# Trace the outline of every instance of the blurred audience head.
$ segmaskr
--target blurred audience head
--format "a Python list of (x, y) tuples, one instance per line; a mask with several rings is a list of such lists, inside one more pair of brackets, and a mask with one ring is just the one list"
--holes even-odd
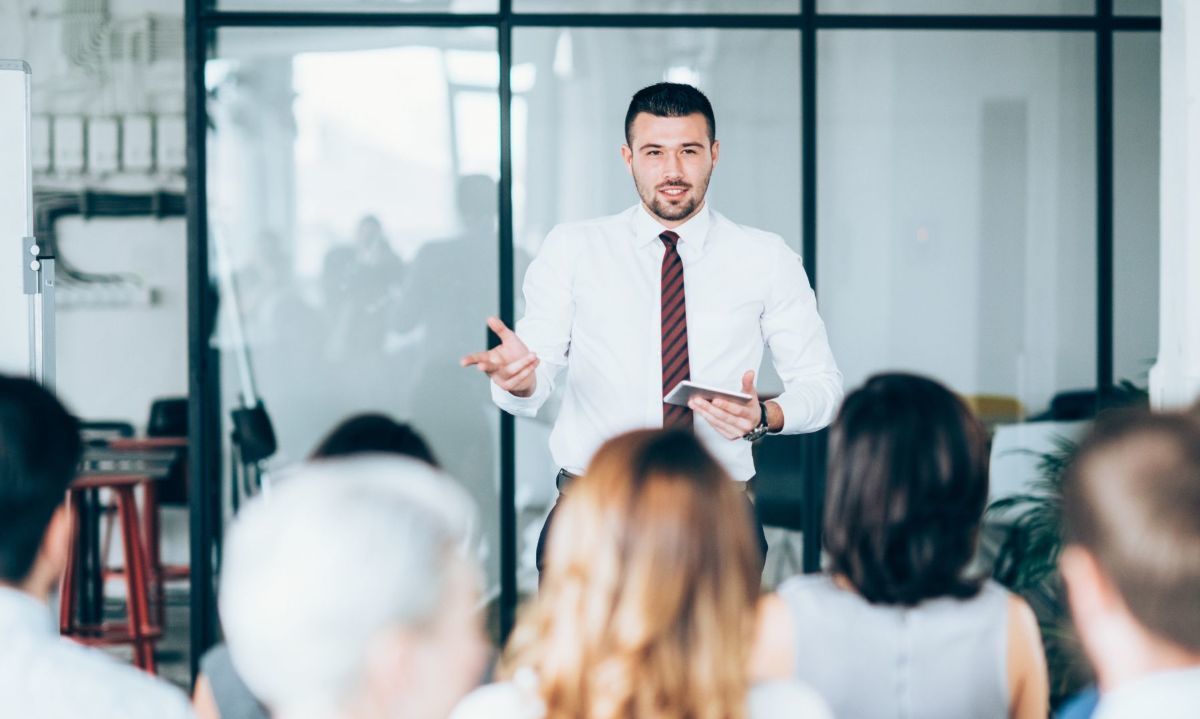
[(486, 655), (476, 604), (480, 581), (476, 565), (466, 558), (473, 508), (465, 493), (437, 470), (412, 459), (376, 456), (311, 462), (269, 494), (250, 501), (228, 532), (219, 604), (233, 663), (253, 693), (278, 717), (399, 717), (421, 719), (446, 716), (456, 701), (479, 681)]
[(324, 459), (371, 453), (400, 455), (415, 458), (435, 467), (439, 465), (427, 443), (412, 427), (405, 423), (401, 423), (385, 415), (376, 413), (364, 413), (349, 417), (341, 422), (323, 438), (311, 454), (310, 459)]
[(874, 376), (847, 397), (831, 430), (824, 539), (833, 572), (851, 583), (856, 591), (872, 603), (914, 605), (926, 599), (943, 596), (968, 597), (978, 592), (980, 581), (964, 575), (974, 553), (988, 494), (988, 443), (986, 432), (961, 399), (934, 380), (907, 374), (883, 374)]
[(67, 487), (76, 474), (82, 451), (79, 424), (50, 392), (31, 380), (0, 375), (0, 584), (17, 586), (44, 599), (57, 582), (66, 561), (69, 539), (69, 521), (64, 502)]
[(525, 668), (534, 670), (549, 719), (634, 716), (743, 717), (748, 682), (746, 675), (760, 582), (758, 551), (741, 493), (691, 432), (646, 430), (627, 433), (608, 441), (599, 449), (586, 473), (567, 488), (559, 517), (552, 526), (542, 588), (537, 601), (519, 623), (504, 663), (504, 675)]
[(1063, 490), (1064, 550), (1059, 560), (1077, 630), (1104, 689), (1156, 670), (1200, 664), (1200, 419), (1193, 415), (1121, 411), (1102, 416), (1078, 450), (1065, 475)]

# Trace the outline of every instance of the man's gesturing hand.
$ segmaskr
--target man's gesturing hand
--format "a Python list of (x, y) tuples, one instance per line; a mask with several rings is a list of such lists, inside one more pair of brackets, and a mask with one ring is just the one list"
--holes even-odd
[(730, 440), (739, 439), (758, 426), (761, 416), (758, 394), (754, 384), (755, 371), (747, 371), (743, 376), (741, 392), (752, 397), (747, 401), (739, 401), (720, 398), (709, 399), (697, 396), (689, 400), (689, 407), (698, 415), (702, 417), (723, 436)]
[(498, 318), (493, 316), (488, 318), (487, 323), (489, 327), (499, 338), (502, 343), (490, 350), (472, 354), (462, 358), (459, 363), (464, 367), (475, 366), (486, 374), (497, 386), (515, 396), (524, 397), (530, 396), (536, 387), (536, 376), (535, 371), (539, 361), (535, 354), (531, 352), (518, 336)]

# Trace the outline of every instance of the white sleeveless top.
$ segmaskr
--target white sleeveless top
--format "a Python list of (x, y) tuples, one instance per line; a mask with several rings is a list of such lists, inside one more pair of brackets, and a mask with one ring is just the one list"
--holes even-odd
[(1001, 719), (1008, 717), (1010, 692), (1007, 671), (1007, 649), (1009, 592), (991, 580), (971, 599), (937, 598), (912, 607), (872, 605), (856, 593), (838, 588), (826, 574), (789, 578), (778, 590), (789, 609), (795, 625), (795, 678), (814, 688), (829, 704), (836, 716), (866, 719)]
[[(449, 719), (544, 719), (545, 708), (537, 694), (537, 681), (532, 671), (525, 670), (517, 673), (514, 680), (480, 687), (463, 699), (450, 715)], [(809, 688), (792, 681), (778, 681), (758, 685), (752, 688), (747, 699), (747, 708), (750, 719), (832, 719), (832, 715), (824, 701)]]

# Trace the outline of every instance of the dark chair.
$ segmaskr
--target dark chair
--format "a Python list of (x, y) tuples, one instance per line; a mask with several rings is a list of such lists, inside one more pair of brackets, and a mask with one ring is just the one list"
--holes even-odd
[(819, 567), (821, 540), (821, 514), (824, 498), (824, 461), (827, 432), (795, 435), (770, 435), (755, 443), (754, 452), (756, 472), (754, 491), (756, 512), (764, 527), (775, 527), (803, 533), (803, 555), (799, 558), (785, 555), (788, 562), (803, 566), (805, 572), (817, 571)]

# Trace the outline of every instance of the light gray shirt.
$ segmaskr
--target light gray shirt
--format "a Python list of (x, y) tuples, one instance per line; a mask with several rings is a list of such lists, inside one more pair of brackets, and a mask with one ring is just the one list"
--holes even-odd
[(0, 715), (25, 719), (187, 719), (193, 716), (187, 697), (180, 690), (137, 669), (119, 662), (100, 651), (84, 647), (58, 635), (48, 607), (30, 595), (12, 588), (0, 587)]
[[(543, 719), (546, 710), (537, 693), (537, 680), (531, 671), (518, 672), (514, 680), (484, 686), (469, 694), (452, 712), (450, 719)], [(810, 689), (796, 682), (780, 681), (757, 685), (752, 688), (747, 699), (747, 709), (750, 719), (832, 719), (832, 715), (824, 701)]]
[(1200, 715), (1200, 666), (1192, 668), (1155, 673), (1125, 684), (1102, 694), (1093, 719), (1194, 719)]
[(864, 719), (964, 719), (1001, 719), (1009, 716), (1010, 691), (1007, 670), (1009, 592), (990, 581), (971, 599), (936, 598), (911, 607), (871, 604), (856, 593), (839, 588), (828, 575), (810, 575), (789, 579), (778, 589), (794, 620), (795, 678), (812, 687), (827, 700), (836, 716)]

